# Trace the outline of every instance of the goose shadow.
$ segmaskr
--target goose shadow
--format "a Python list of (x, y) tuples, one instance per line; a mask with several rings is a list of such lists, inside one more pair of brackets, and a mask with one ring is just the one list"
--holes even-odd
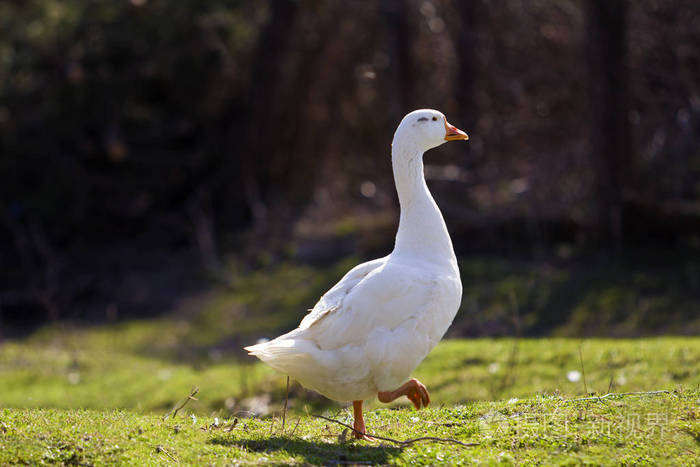
[(304, 457), (305, 461), (311, 464), (335, 465), (342, 464), (385, 464), (400, 454), (402, 449), (398, 447), (351, 443), (328, 443), (316, 441), (278, 437), (274, 437), (263, 439), (240, 439), (224, 436), (217, 436), (208, 441), (212, 444), (227, 446), (234, 446), (252, 452), (274, 452), (283, 451), (291, 455)]

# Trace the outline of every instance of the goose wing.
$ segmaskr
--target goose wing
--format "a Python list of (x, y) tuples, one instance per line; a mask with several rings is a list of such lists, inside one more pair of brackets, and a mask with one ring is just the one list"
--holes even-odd
[(299, 326), (299, 329), (309, 329), (331, 314), (341, 309), (345, 299), (357, 285), (369, 275), (385, 264), (387, 257), (384, 257), (360, 264), (349, 271), (343, 278), (321, 297), (309, 314), (304, 317)]
[(443, 332), (441, 321), (451, 322), (451, 317), (443, 317), (443, 309), (453, 309), (454, 295), (459, 294), (458, 290), (437, 286), (444, 282), (440, 275), (420, 267), (390, 262), (384, 262), (368, 272), (349, 289), (341, 289), (343, 294), (331, 295), (336, 299), (332, 301), (322, 298), (312, 312), (289, 337), (300, 338), (311, 341), (321, 350), (337, 349), (349, 345), (365, 345), (370, 334), (382, 329), (392, 331), (411, 321), (424, 323), (428, 328), (423, 330), (432, 338), (440, 338)]

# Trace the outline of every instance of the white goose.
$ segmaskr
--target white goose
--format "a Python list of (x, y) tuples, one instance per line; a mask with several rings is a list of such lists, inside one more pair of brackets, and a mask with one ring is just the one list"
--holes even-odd
[(301, 322), (298, 328), (271, 341), (244, 348), (251, 354), (310, 388), (333, 400), (353, 401), (355, 437), (367, 440), (362, 411), (362, 401), (376, 394), (381, 402), (387, 403), (406, 395), (418, 410), (431, 401), (426, 387), (416, 379), (407, 380), (412, 372), (442, 337), (451, 323), (460, 305), (462, 289), (458, 267), (451, 240), (441, 213), (426, 184), (423, 172), (423, 153), (448, 141), (469, 139), (467, 134), (448, 123), (446, 117), (436, 110), (422, 109), (406, 114), (395, 132), (392, 147), (392, 166), (401, 209), (399, 226), (394, 249), (388, 256), (361, 264), (350, 270), (336, 285), (323, 295), (313, 309)]

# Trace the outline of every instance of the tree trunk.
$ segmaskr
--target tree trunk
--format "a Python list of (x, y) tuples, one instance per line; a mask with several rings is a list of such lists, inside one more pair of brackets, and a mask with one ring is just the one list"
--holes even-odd
[(410, 1), (405, 0), (388, 0), (381, 3), (381, 11), (386, 25), (391, 46), (388, 48), (391, 58), (394, 75), (393, 81), (396, 85), (398, 90), (398, 99), (400, 103), (398, 114), (402, 116), (408, 112), (414, 110), (417, 100), (415, 94), (415, 85), (414, 81), (416, 73), (415, 61), (413, 55), (413, 48), (415, 32), (411, 21)]
[(613, 254), (619, 254), (622, 246), (623, 227), (623, 192), (629, 180), (629, 174), (633, 171), (627, 112), (627, 81), (625, 61), (626, 49), (626, 0), (593, 0), (585, 3), (588, 39), (588, 47), (591, 93), (591, 111), (590, 115), (591, 135), (591, 155), (596, 173), (596, 186), (598, 226), (602, 241), (608, 245)]
[(478, 112), (474, 92), (474, 86), (477, 65), (476, 58), (476, 32), (477, 16), (479, 12), (479, 6), (473, 2), (457, 1), (452, 4), (457, 14), (450, 21), (454, 46), (458, 61), (455, 95), (459, 111), (456, 119), (468, 130), (475, 128)]

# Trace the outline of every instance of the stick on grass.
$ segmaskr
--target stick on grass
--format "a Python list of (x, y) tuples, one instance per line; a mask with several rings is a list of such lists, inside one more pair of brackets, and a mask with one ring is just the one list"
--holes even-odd
[(386, 437), (379, 436), (375, 434), (363, 433), (351, 426), (337, 420), (320, 415), (311, 415), (314, 417), (326, 420), (343, 426), (348, 429), (352, 430), (353, 432), (377, 439), (393, 443), (402, 446), (409, 446), (417, 442), (424, 441), (428, 441), (457, 444), (466, 447), (472, 447), (480, 445), (480, 443), (465, 443), (452, 438), (422, 437), (406, 440), (398, 440)]
[(176, 405), (171, 411), (163, 417), (163, 420), (167, 419), (170, 415), (172, 419), (177, 415), (178, 411), (185, 407), (189, 402), (191, 400), (199, 400), (194, 397), (199, 391), (199, 388), (195, 385), (190, 392), (190, 394)]
[(649, 395), (670, 394), (673, 392), (669, 390), (657, 390), (655, 391), (643, 391), (637, 392), (615, 393), (610, 393), (600, 396), (596, 396), (573, 399), (565, 400), (562, 402), (568, 403), (572, 402), (587, 401), (601, 401), (605, 399), (619, 397), (621, 398), (626, 396), (641, 395)]
[(287, 374), (285, 400), (282, 417), (282, 425), (281, 429), (282, 433), (284, 433), (285, 427), (286, 415), (288, 404), (289, 388), (290, 382), (290, 378)]

